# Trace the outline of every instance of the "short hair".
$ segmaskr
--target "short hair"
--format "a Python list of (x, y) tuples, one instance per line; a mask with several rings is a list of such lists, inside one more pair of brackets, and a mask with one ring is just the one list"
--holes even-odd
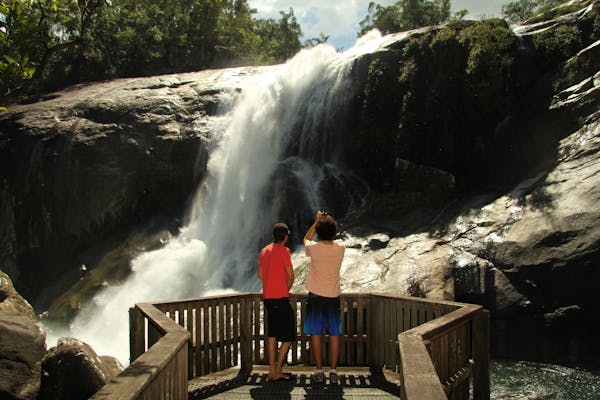
[(337, 233), (337, 225), (335, 219), (330, 215), (320, 217), (318, 220), (316, 226), (316, 232), (320, 240), (334, 240)]
[(280, 242), (284, 240), (286, 234), (289, 235), (290, 233), (288, 226), (284, 223), (275, 223), (273, 227), (273, 238), (275, 242)]

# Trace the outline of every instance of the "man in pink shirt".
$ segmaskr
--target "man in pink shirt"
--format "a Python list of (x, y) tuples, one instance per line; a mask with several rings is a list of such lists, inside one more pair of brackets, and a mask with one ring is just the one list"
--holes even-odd
[[(316, 365), (316, 371), (312, 374), (315, 382), (320, 383), (324, 381), (324, 376), (322, 362), (322, 351), (321, 336), (327, 332), (330, 337), (330, 383), (335, 384), (339, 383), (339, 379), (336, 369), (339, 358), (340, 348), (340, 338), (342, 330), (340, 304), (339, 296), (341, 291), (340, 286), (340, 270), (345, 251), (344, 246), (334, 240), (337, 233), (337, 225), (333, 217), (319, 211), (316, 215), (316, 219), (304, 237), (305, 253), (311, 260), (306, 286), (309, 293), (306, 315), (303, 328), (304, 333), (311, 335), (311, 345)], [(315, 232), (319, 239), (318, 243), (313, 241)]]
[[(292, 341), (296, 338), (295, 317), (289, 299), (289, 292), (294, 280), (294, 274), (290, 251), (285, 245), (288, 241), (290, 232), (286, 224), (276, 223), (273, 229), (273, 242), (262, 249), (259, 256), (258, 265), (258, 275), (262, 282), (263, 290), (263, 297), (268, 325), (267, 339), (267, 349), (269, 361), (269, 381), (293, 380), (293, 376), (283, 373), (283, 365)], [(281, 341), (281, 347), (277, 348), (277, 343)]]

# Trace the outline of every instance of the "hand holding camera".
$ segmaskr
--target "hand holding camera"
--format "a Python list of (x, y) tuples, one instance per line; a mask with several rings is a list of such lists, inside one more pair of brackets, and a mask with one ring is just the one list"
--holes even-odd
[(328, 216), (329, 214), (328, 212), (324, 210), (319, 210), (321, 211), (317, 211), (316, 216), (316, 220), (320, 219), (320, 218)]

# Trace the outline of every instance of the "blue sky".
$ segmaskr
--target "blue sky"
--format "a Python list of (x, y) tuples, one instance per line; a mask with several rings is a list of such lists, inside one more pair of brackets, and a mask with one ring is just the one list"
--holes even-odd
[[(360, 29), (359, 21), (367, 15), (368, 5), (371, 0), (248, 0), (250, 6), (257, 9), (259, 17), (279, 18), (279, 11), (287, 11), (292, 8), (306, 38), (318, 37), (320, 32), (330, 35), (329, 41), (335, 48), (346, 49), (352, 46), (356, 40), (356, 34)], [(483, 16), (500, 16), (502, 5), (509, 2), (509, 0), (452, 0), (453, 10), (468, 9), (470, 12), (466, 18), (477, 19)], [(384, 6), (394, 4), (397, 0), (378, 0), (374, 2)]]

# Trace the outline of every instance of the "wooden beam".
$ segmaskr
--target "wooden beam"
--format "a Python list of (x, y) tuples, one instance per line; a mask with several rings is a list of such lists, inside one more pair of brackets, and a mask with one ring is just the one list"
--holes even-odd
[(145, 321), (143, 316), (139, 310), (135, 307), (131, 307), (129, 310), (130, 334), (130, 363), (131, 363), (142, 354), (146, 351), (145, 335)]
[(473, 400), (490, 400), (490, 380), (489, 376), (490, 362), (490, 313), (486, 310), (481, 310), (474, 319), (473, 328), (473, 357), (474, 361), (473, 376)]
[(401, 379), (403, 387), (403, 395), (404, 400), (448, 400), (444, 390), (423, 340), (420, 335), (400, 334), (398, 338), (400, 355), (402, 362)]

